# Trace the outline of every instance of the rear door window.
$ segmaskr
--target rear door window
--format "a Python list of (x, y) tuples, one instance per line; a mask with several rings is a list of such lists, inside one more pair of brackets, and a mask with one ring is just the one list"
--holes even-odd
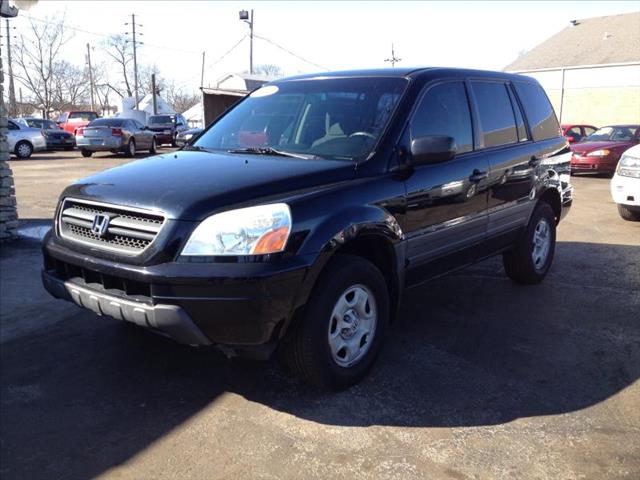
[(483, 134), (484, 147), (493, 147), (511, 144), (518, 142), (518, 137), (514, 112), (505, 83), (492, 82), (473, 81), (472, 85), (479, 111), (479, 118)]
[(457, 153), (463, 153), (473, 150), (473, 137), (470, 111), (464, 83), (460, 82), (450, 82), (434, 86), (427, 91), (417, 108), (411, 122), (411, 138), (417, 138), (432, 135), (450, 136), (456, 140)]
[(574, 141), (580, 141), (582, 138), (581, 128), (578, 126), (574, 127), (573, 127), (566, 132), (566, 136), (569, 137), (573, 137)]
[(592, 127), (585, 126), (584, 129), (584, 135), (585, 137), (590, 135), (596, 131), (596, 129)]
[(518, 96), (525, 109), (525, 112), (534, 141), (538, 141), (558, 137), (559, 135), (559, 125), (554, 111), (545, 92), (542, 87), (536, 84), (519, 82), (515, 82), (514, 85)]

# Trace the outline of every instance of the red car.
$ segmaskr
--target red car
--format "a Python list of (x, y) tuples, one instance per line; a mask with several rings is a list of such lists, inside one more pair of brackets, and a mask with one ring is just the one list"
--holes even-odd
[(575, 124), (564, 124), (561, 126), (563, 134), (569, 143), (571, 144), (582, 141), (586, 137), (590, 135), (596, 131), (597, 127), (591, 125)]
[(97, 113), (90, 111), (69, 111), (61, 114), (58, 118), (56, 123), (64, 130), (76, 136), (76, 131), (81, 127), (87, 126), (90, 122), (98, 117)]
[(573, 153), (571, 161), (571, 167), (572, 173), (583, 172), (613, 174), (622, 153), (626, 150), (640, 142), (640, 125), (616, 125), (602, 127), (579, 143), (574, 143), (571, 147)]

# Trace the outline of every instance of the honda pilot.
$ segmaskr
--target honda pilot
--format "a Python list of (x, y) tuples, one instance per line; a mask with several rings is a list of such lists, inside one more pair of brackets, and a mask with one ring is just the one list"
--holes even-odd
[(546, 94), (535, 79), (504, 73), (444, 68), (396, 69), (298, 75), (261, 86), (220, 117), (192, 143), (181, 150), (133, 162), (77, 181), (63, 191), (55, 216), (55, 225), (44, 241), (43, 285), (53, 296), (73, 302), (96, 313), (135, 323), (188, 345), (215, 345), (228, 354), (265, 358), (277, 351), (304, 380), (328, 389), (344, 388), (360, 380), (372, 365), (396, 317), (405, 288), (419, 288), (425, 281), (494, 255), (502, 255), (506, 275), (519, 284), (535, 284), (545, 279), (554, 258), (556, 227), (573, 203), (570, 176), (571, 154)]

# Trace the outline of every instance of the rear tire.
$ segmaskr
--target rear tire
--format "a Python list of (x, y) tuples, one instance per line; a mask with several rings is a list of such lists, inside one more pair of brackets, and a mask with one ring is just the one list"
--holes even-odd
[(503, 262), (506, 274), (514, 282), (520, 284), (536, 284), (542, 281), (548, 272), (552, 263), (555, 250), (556, 236), (556, 223), (554, 213), (550, 205), (541, 201), (535, 208), (523, 235), (511, 249), (503, 254)]
[(152, 155), (157, 153), (157, 148), (156, 141), (155, 137), (153, 137), (149, 151), (150, 155), (151, 153)]
[(33, 152), (33, 146), (29, 142), (25, 141), (20, 141), (15, 145), (14, 152), (16, 156), (20, 159), (26, 159), (30, 158)]
[(87, 158), (92, 156), (93, 152), (92, 151), (84, 150), (86, 149), (81, 149), (81, 153), (83, 157)]
[(627, 221), (640, 221), (640, 210), (633, 210), (626, 205), (622, 204), (617, 204), (618, 211), (621, 218)]
[(130, 157), (135, 157), (136, 153), (136, 146), (135, 141), (134, 139), (130, 139), (127, 145), (126, 154)]
[(292, 325), (282, 345), (285, 360), (291, 369), (308, 383), (327, 390), (335, 390), (349, 387), (363, 378), (374, 362), (381, 348), (389, 319), (389, 297), (386, 282), (381, 272), (370, 262), (360, 257), (349, 255), (339, 255), (330, 262), (321, 275), (306, 306), (304, 316)]

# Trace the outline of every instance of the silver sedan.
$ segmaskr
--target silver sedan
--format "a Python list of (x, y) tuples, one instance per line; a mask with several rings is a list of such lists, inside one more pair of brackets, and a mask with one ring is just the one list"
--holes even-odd
[(8, 122), (8, 133), (7, 138), (9, 151), (21, 159), (28, 159), (34, 151), (41, 151), (46, 150), (47, 146), (45, 137), (42, 130), (25, 126), (11, 119)]
[(76, 144), (84, 157), (90, 157), (94, 152), (101, 151), (123, 152), (132, 158), (138, 150), (148, 150), (151, 154), (156, 154), (156, 140), (153, 132), (136, 119), (116, 118), (100, 118), (94, 120), (86, 126), (78, 129), (76, 135)]

